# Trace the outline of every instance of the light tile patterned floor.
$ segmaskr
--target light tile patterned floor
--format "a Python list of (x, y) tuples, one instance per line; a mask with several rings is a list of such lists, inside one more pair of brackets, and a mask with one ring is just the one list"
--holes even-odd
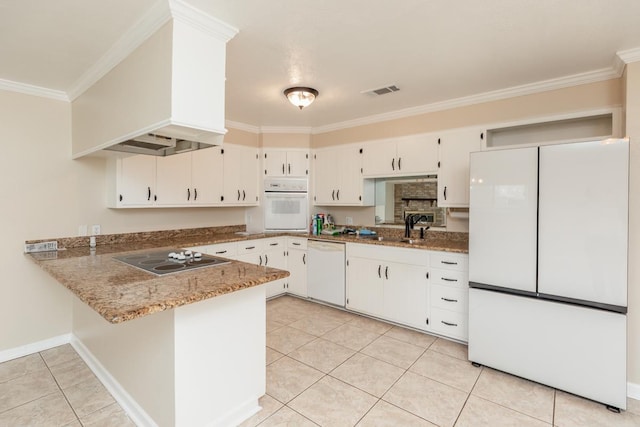
[(113, 398), (69, 344), (68, 344), (0, 364), (0, 426), (64, 426), (75, 427), (80, 426), (125, 427), (134, 425)]
[(630, 399), (627, 411), (620, 414), (610, 413), (603, 405), (488, 368), (477, 368), (468, 363), (466, 346), (450, 341), (292, 297), (281, 297), (267, 302), (267, 394), (261, 399), (262, 411), (241, 426), (360, 426), (533, 426), (583, 427), (588, 426), (640, 426), (640, 401)]
[[(629, 399), (628, 411), (618, 414), (610, 413), (603, 405), (487, 368), (475, 368), (467, 360), (466, 346), (451, 341), (420, 333), (292, 297), (281, 297), (267, 302), (267, 393), (261, 400), (262, 410), (241, 426), (326, 426), (330, 427), (351, 426), (459, 426), (552, 426), (565, 427), (602, 426), (613, 427), (640, 426), (640, 401)], [(132, 422), (84, 363), (70, 345), (66, 345), (0, 364), (0, 426), (87, 426), (120, 427), (133, 426)]]

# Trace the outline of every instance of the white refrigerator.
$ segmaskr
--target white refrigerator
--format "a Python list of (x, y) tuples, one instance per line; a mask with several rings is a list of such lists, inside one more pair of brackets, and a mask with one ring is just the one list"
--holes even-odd
[(599, 141), (477, 152), (470, 155), (469, 278), (469, 360), (604, 403), (614, 408), (626, 409), (626, 339), (629, 141), (625, 138)]

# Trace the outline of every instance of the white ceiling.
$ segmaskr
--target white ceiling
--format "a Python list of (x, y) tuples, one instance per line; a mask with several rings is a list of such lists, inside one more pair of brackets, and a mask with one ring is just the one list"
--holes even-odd
[[(616, 52), (640, 48), (640, 0), (396, 0), (270, 0), (186, 0), (189, 4), (238, 28), (240, 32), (227, 44), (227, 120), (262, 127), (301, 127), (328, 128), (338, 123), (442, 102), (549, 80), (567, 82), (596, 80), (618, 75)], [(149, 10), (161, 0), (0, 0), (0, 80), (0, 87), (32, 85), (72, 95), (89, 69)], [(315, 103), (301, 112), (287, 102), (281, 91), (292, 84), (315, 87), (321, 93)], [(397, 84), (402, 91), (378, 97), (362, 94), (362, 90)]]

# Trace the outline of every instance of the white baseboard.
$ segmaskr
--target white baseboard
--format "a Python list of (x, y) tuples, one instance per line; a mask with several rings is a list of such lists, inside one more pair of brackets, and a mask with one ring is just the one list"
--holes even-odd
[(70, 343), (72, 334), (65, 334), (39, 341), (22, 346), (0, 351), (0, 363), (43, 351), (55, 347)]
[(140, 427), (158, 427), (155, 422), (133, 398), (104, 367), (78, 338), (73, 335), (71, 337), (71, 344), (79, 355), (114, 398), (135, 424)]
[(252, 399), (231, 410), (226, 414), (207, 425), (209, 427), (221, 427), (238, 425), (252, 416), (259, 412), (262, 408), (259, 404), (259, 399)]
[(640, 400), (640, 384), (637, 384), (629, 382), (627, 384), (627, 396), (630, 398), (637, 399), (635, 400)]

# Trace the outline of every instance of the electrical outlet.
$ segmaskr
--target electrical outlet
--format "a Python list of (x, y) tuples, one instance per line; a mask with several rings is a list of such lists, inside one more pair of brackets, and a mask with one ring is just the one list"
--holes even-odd
[(49, 241), (47, 242), (42, 242), (30, 244), (25, 244), (25, 250), (24, 248), (25, 253), (43, 252), (52, 251), (57, 251), (57, 241)]
[(346, 218), (346, 225), (353, 225), (353, 218), (348, 216)]
[(88, 226), (86, 225), (79, 225), (78, 230), (78, 236), (86, 236), (88, 232)]
[(101, 234), (101, 226), (99, 225), (92, 225), (91, 230), (91, 234), (92, 236), (96, 236)]

